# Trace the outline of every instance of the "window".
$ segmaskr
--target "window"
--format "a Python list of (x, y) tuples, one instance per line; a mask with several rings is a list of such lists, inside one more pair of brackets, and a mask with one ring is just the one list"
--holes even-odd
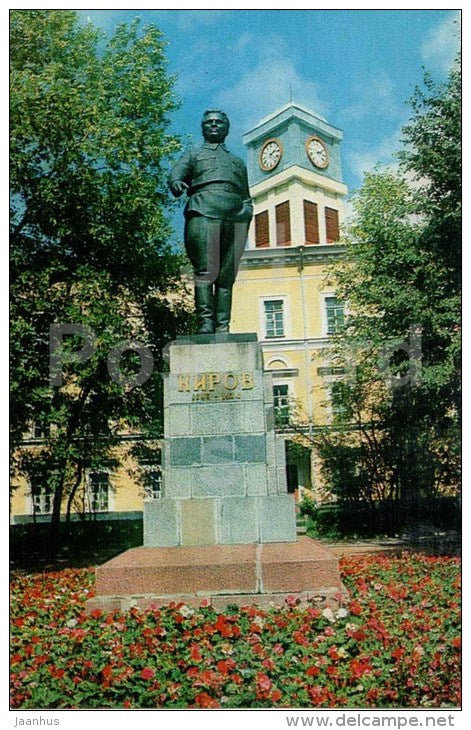
[(327, 207), (325, 209), (326, 237), (327, 243), (331, 243), (335, 242), (339, 240), (339, 215), (338, 210)]
[(32, 437), (36, 439), (42, 439), (46, 438), (47, 432), (47, 431), (45, 426), (39, 423), (34, 422), (32, 426)]
[(262, 247), (269, 247), (269, 218), (268, 211), (264, 211), (260, 213), (255, 215), (255, 245), (257, 248)]
[(161, 469), (159, 467), (155, 467), (145, 471), (144, 476), (144, 487), (147, 499), (155, 500), (161, 498), (162, 477)]
[(333, 295), (325, 298), (326, 315), (327, 325), (327, 334), (335, 334), (340, 330), (344, 323), (344, 303), (335, 297)]
[(281, 246), (290, 245), (291, 238), (290, 223), (290, 213), (289, 200), (280, 204), (275, 207), (276, 237), (276, 245)]
[(283, 308), (283, 300), (271, 300), (264, 302), (265, 312), (265, 324), (266, 336), (267, 338), (280, 337), (284, 337)]
[(320, 241), (319, 236), (318, 213), (317, 204), (306, 200), (303, 201), (304, 215), (305, 239), (305, 244), (319, 244)]
[(327, 367), (317, 367), (317, 374), (322, 377), (327, 376), (337, 375), (341, 375), (345, 374), (345, 368), (340, 366), (331, 366)]
[(347, 393), (345, 384), (342, 382), (334, 382), (330, 388), (331, 405), (332, 415), (334, 420), (344, 420), (352, 417), (351, 409), (345, 399), (346, 393)]
[(49, 485), (32, 481), (31, 488), (34, 514), (39, 515), (44, 515), (51, 514), (53, 510), (53, 490)]
[(93, 472), (89, 474), (89, 492), (90, 512), (105, 512), (109, 510), (109, 474), (106, 472)]
[(286, 425), (289, 421), (289, 389), (287, 384), (278, 384), (273, 386), (274, 408), (276, 425)]

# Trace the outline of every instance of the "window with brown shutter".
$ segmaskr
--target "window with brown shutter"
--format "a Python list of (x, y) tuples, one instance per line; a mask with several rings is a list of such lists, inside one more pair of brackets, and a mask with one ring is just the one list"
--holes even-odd
[(269, 220), (268, 211), (264, 211), (260, 213), (255, 215), (255, 245), (258, 249), (258, 247), (269, 247)]
[(276, 246), (283, 246), (290, 245), (291, 240), (290, 221), (290, 215), (289, 200), (280, 204), (275, 207), (276, 233)]
[(331, 243), (335, 242), (339, 240), (339, 217), (338, 210), (327, 207), (325, 209), (326, 235), (327, 243)]
[(319, 236), (318, 213), (318, 209), (317, 204), (310, 201), (305, 200), (303, 201), (304, 213), (305, 243), (308, 244), (319, 244), (320, 242)]

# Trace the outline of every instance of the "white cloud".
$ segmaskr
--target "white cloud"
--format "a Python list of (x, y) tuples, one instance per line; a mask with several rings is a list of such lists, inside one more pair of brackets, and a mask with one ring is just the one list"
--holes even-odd
[(291, 95), (292, 100), (302, 104), (310, 109), (323, 115), (328, 112), (327, 104), (320, 98), (318, 84), (311, 80), (300, 76), (284, 49), (283, 41), (277, 36), (273, 36), (260, 47), (260, 41), (256, 47), (254, 39), (247, 35), (239, 39), (239, 49), (255, 59), (254, 65), (246, 71), (232, 87), (226, 88), (215, 94), (214, 101), (216, 106), (231, 109), (231, 116), (234, 120), (236, 129), (246, 131), (263, 117), (288, 103)]
[(210, 26), (217, 22), (219, 22), (226, 11), (222, 10), (179, 10), (175, 17), (177, 27), (183, 32), (194, 31), (197, 27), (204, 26)]
[(358, 149), (351, 149), (347, 154), (348, 163), (353, 173), (361, 179), (366, 172), (371, 172), (377, 164), (392, 169), (398, 169), (398, 162), (393, 155), (402, 147), (401, 139), (402, 133), (400, 127), (395, 133), (386, 137), (373, 147)]
[(341, 110), (341, 114), (346, 121), (359, 120), (371, 115), (378, 116), (386, 116), (397, 115), (399, 108), (394, 94), (395, 88), (391, 79), (386, 72), (380, 72), (374, 77), (363, 80), (362, 84), (357, 86), (352, 95), (356, 100), (351, 104)]
[(460, 46), (460, 11), (455, 11), (450, 14), (437, 26), (430, 31), (421, 46), (421, 55), (426, 64), (430, 67), (436, 68), (446, 73), (449, 70), (458, 51)]
[[(119, 23), (128, 22), (133, 19), (134, 14), (129, 15), (129, 11), (125, 10), (92, 10), (77, 10), (78, 19), (82, 24), (91, 23), (96, 27), (111, 35), (113, 34), (116, 27)], [(134, 15), (138, 16), (138, 10)]]

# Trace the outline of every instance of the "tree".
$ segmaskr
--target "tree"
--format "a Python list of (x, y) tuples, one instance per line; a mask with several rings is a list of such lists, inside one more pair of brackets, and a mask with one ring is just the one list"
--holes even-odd
[(374, 509), (380, 499), (400, 499), (410, 508), (416, 509), (422, 498), (456, 492), (459, 481), (460, 334), (460, 69), (457, 61), (445, 85), (437, 86), (426, 75), (424, 91), (417, 89), (411, 101), (413, 116), (403, 130), (405, 147), (400, 154), (401, 170), (368, 173), (354, 201), (355, 215), (346, 237), (347, 256), (331, 273), (338, 295), (349, 304), (345, 327), (334, 343), (334, 355), (349, 366), (339, 397), (348, 416), (336, 424), (336, 434), (326, 430), (317, 440), (328, 480), (340, 498), (369, 501)]
[[(111, 451), (124, 427), (147, 428), (152, 435), (159, 431), (161, 415), (159, 371), (165, 338), (175, 337), (176, 328), (192, 326), (185, 297), (181, 295), (180, 259), (168, 242), (170, 227), (166, 213), (170, 202), (165, 179), (165, 163), (179, 147), (178, 139), (168, 134), (169, 116), (176, 105), (172, 93), (174, 78), (167, 76), (162, 35), (153, 25), (140, 30), (138, 21), (119, 27), (107, 43), (89, 23), (81, 28), (74, 11), (20, 10), (11, 12), (11, 358), (12, 441), (15, 448), (32, 421), (45, 427), (45, 446), (36, 456), (43, 463), (47, 481), (54, 493), (53, 524), (57, 527), (63, 498), (71, 494), (84, 466), (112, 459)], [(97, 334), (96, 351), (85, 363), (66, 363), (61, 387), (49, 387), (49, 325), (69, 322), (89, 326)], [(153, 375), (143, 386), (132, 388), (110, 379), (106, 366), (109, 350), (120, 342), (139, 340), (150, 345), (156, 362)], [(135, 372), (140, 360), (129, 351), (120, 363), (125, 374)], [(65, 348), (79, 348), (82, 343), (71, 337)], [(32, 460), (22, 452), (23, 466)]]

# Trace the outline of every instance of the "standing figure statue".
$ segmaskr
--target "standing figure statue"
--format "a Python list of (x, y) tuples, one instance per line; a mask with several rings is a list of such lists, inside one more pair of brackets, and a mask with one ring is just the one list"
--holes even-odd
[(185, 221), (184, 239), (186, 251), (194, 270), (195, 288), (195, 302), (199, 333), (228, 332), (231, 312), (232, 289), (246, 242), (249, 224), (253, 214), (253, 207), (249, 192), (246, 166), (242, 160), (228, 151), (224, 143), (229, 131), (229, 119), (224, 112), (217, 110), (207, 110), (202, 117), (202, 130), (204, 142), (200, 147), (186, 152), (176, 163), (169, 178), (169, 187), (174, 196), (179, 197), (186, 191), (188, 198), (184, 211)]

